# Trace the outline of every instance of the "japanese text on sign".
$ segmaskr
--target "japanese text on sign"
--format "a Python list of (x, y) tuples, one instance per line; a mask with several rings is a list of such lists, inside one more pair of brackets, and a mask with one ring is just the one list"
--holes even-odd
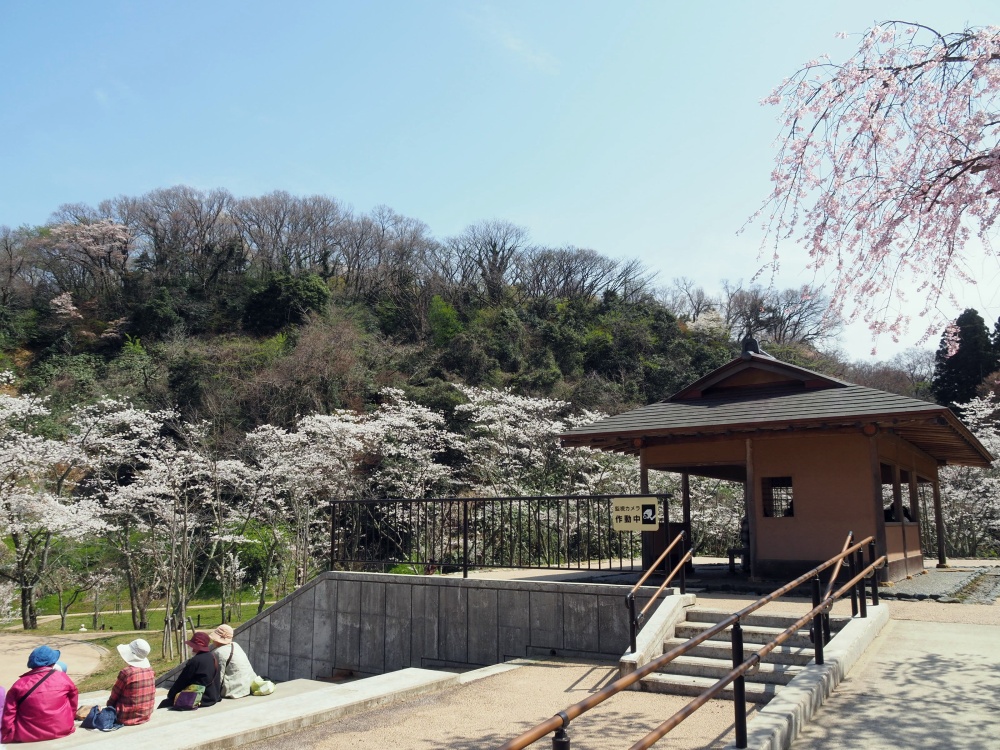
[(615, 531), (656, 531), (659, 526), (659, 521), (656, 501), (648, 498), (615, 498), (612, 502), (612, 526)]

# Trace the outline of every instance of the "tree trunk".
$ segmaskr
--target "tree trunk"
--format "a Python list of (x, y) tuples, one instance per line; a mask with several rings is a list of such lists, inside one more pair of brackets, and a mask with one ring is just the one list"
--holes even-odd
[(226, 549), (224, 544), (219, 552), (218, 571), (218, 578), (220, 590), (220, 602), (221, 616), (220, 623), (227, 623), (226, 612), (227, 594), (228, 584), (226, 570)]
[(265, 606), (267, 585), (269, 581), (274, 558), (278, 547), (274, 546), (269, 549), (267, 560), (262, 577), (261, 587), (260, 588), (257, 614), (261, 613)]
[(140, 607), (138, 586), (130, 558), (126, 557), (126, 579), (129, 593), (131, 614), (134, 629), (142, 630), (148, 628), (148, 623), (145, 623), (145, 609)]
[(66, 618), (69, 606), (69, 605), (64, 607), (62, 590), (57, 592), (58, 602), (58, 606), (60, 614), (60, 630), (65, 631), (66, 627)]
[(21, 584), (21, 599), (22, 621), (23, 629), (28, 630), (32, 630), (37, 629), (37, 613), (34, 600), (34, 586), (30, 584)]

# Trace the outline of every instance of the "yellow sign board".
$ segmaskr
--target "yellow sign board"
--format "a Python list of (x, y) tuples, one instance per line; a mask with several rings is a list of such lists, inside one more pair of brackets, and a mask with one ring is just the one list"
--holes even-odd
[(659, 527), (658, 503), (655, 498), (613, 498), (612, 503), (612, 526), (615, 531), (656, 531)]

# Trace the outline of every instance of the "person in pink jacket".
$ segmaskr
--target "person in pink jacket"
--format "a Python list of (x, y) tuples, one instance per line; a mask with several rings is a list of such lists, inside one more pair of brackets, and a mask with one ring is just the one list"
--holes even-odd
[(47, 646), (39, 646), (31, 652), (28, 661), (29, 671), (22, 675), (7, 691), (0, 723), (0, 740), (5, 743), (16, 742), (32, 742), (58, 738), (71, 734), (75, 728), (74, 720), (78, 702), (78, 689), (67, 674), (55, 668), (60, 652)]

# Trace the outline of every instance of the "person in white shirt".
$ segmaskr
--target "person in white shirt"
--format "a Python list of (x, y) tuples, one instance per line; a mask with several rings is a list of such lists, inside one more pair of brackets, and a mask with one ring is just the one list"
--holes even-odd
[(220, 624), (210, 635), (221, 673), (222, 679), (222, 698), (240, 698), (249, 695), (251, 691), (251, 684), (256, 674), (246, 654), (240, 645), (233, 641), (233, 628), (227, 624)]

